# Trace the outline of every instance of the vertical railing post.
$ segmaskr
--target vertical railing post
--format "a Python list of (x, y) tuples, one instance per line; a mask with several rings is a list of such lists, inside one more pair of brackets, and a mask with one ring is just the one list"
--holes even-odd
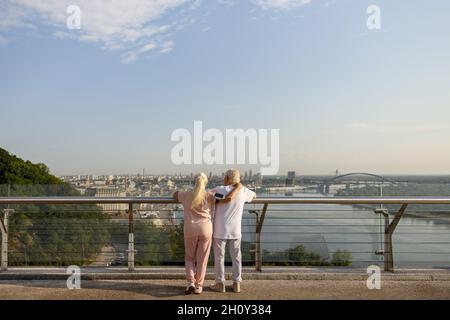
[(385, 221), (385, 247), (384, 249), (385, 271), (394, 272), (394, 260), (393, 255), (394, 257), (393, 248), (392, 237), (395, 230), (408, 205), (409, 204), (403, 204), (399, 210), (395, 215), (391, 223), (389, 225), (389, 218), (386, 219), (387, 223)]
[(389, 214), (388, 210), (383, 208), (375, 210), (375, 213), (382, 214), (384, 217), (384, 248), (383, 253), (384, 267), (384, 271), (394, 272), (394, 251), (392, 243), (392, 236), (394, 233), (395, 229), (400, 221), (408, 205), (409, 204), (405, 203), (400, 208), (395, 215), (391, 223), (389, 223)]
[(4, 209), (2, 211), (3, 213), (3, 217), (0, 217), (0, 227), (2, 236), (1, 245), (1, 265), (0, 270), (3, 271), (7, 271), (8, 267), (8, 236), (9, 238), (8, 229), (8, 215), (14, 211), (11, 209)]
[(258, 233), (258, 230), (257, 226), (259, 225), (260, 217), (260, 212), (257, 212), (256, 215), (256, 221), (255, 240), (255, 270), (257, 271), (261, 271), (261, 264), (262, 266), (261, 259), (262, 261), (261, 254), (262, 254), (261, 249), (261, 235), (259, 231)]
[[(392, 249), (389, 243), (391, 243), (391, 238), (387, 233), (387, 232), (389, 225), (389, 213), (387, 209), (382, 207), (381, 208), (375, 209), (375, 213), (383, 216), (384, 218), (384, 237), (383, 241), (384, 247), (382, 251), (384, 264), (384, 271), (388, 271), (390, 267), (390, 263), (392, 256)], [(378, 254), (378, 250), (376, 253)], [(381, 224), (380, 227), (381, 229)]]
[(384, 243), (384, 270), (387, 271), (392, 272), (394, 271), (393, 262), (393, 255), (392, 238), (392, 234), (388, 233), (389, 223), (389, 218), (385, 218), (385, 222)]
[(133, 208), (133, 204), (129, 202), (129, 207), (128, 212), (129, 216), (128, 227), (129, 225), (128, 242), (128, 270), (130, 271), (134, 271), (135, 267), (135, 262), (134, 235), (134, 225)]
[(262, 270), (262, 256), (261, 235), (262, 227), (263, 225), (268, 206), (268, 204), (264, 204), (264, 206), (262, 212), (258, 211), (253, 211), (256, 215), (256, 219), (255, 240), (255, 270), (261, 272)]

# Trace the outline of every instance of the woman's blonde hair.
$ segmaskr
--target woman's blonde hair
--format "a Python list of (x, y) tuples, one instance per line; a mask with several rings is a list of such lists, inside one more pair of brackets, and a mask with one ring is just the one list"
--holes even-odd
[(195, 182), (195, 186), (193, 191), (192, 192), (193, 198), (191, 206), (191, 210), (192, 209), (200, 205), (203, 201), (206, 195), (206, 186), (208, 182), (208, 179), (205, 173), (198, 173), (200, 174), (196, 175), (194, 180)]

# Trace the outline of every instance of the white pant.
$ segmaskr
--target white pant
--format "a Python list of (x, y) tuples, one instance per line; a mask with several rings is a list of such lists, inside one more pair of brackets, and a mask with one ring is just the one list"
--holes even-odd
[(225, 252), (227, 242), (229, 247), (229, 252), (231, 257), (232, 263), (232, 276), (233, 282), (241, 282), (242, 280), (241, 275), (242, 271), (241, 250), (241, 239), (222, 239), (214, 238), (213, 241), (215, 264), (215, 277), (216, 283), (225, 283)]

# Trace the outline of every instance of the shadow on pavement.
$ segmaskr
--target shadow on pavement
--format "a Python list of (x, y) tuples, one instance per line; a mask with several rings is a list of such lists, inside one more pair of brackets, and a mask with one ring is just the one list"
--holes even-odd
[[(177, 297), (184, 300), (186, 297), (184, 293), (185, 287), (183, 286), (179, 286), (151, 283), (152, 282), (140, 283), (124, 281), (104, 280), (100, 281), (86, 280), (82, 280), (81, 285), (81, 289), (87, 289), (111, 291), (124, 291), (130, 293), (145, 295), (157, 298), (172, 298)], [(66, 286), (66, 282), (62, 280), (46, 280), (20, 281), (9, 280), (5, 281), (0, 281), (0, 285), (10, 285), (40, 289), (63, 289), (68, 290)], [(107, 294), (101, 298), (107, 298)]]

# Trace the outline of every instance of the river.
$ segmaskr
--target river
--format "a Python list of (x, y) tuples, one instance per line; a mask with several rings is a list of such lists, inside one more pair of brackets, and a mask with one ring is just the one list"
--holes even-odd
[[(364, 266), (372, 264), (382, 264), (382, 256), (376, 255), (374, 251), (383, 249), (383, 236), (380, 232), (380, 223), (384, 226), (384, 220), (380, 222), (380, 217), (371, 210), (358, 208), (347, 205), (325, 205), (304, 204), (300, 205), (270, 205), (266, 217), (262, 231), (262, 246), (263, 250), (280, 251), (302, 244), (306, 249), (320, 254), (325, 258), (331, 258), (333, 253), (340, 249), (344, 249), (352, 252), (352, 266)], [(403, 217), (398, 225), (393, 237), (394, 262), (396, 266), (421, 267), (450, 267), (450, 216), (445, 222), (422, 218)], [(246, 213), (243, 219), (243, 240), (254, 242), (255, 223), (254, 214)], [(322, 196), (317, 194), (294, 193), (294, 197), (301, 197)], [(261, 209), (261, 205), (248, 205), (246, 209)], [(269, 196), (280, 196), (272, 194)]]

